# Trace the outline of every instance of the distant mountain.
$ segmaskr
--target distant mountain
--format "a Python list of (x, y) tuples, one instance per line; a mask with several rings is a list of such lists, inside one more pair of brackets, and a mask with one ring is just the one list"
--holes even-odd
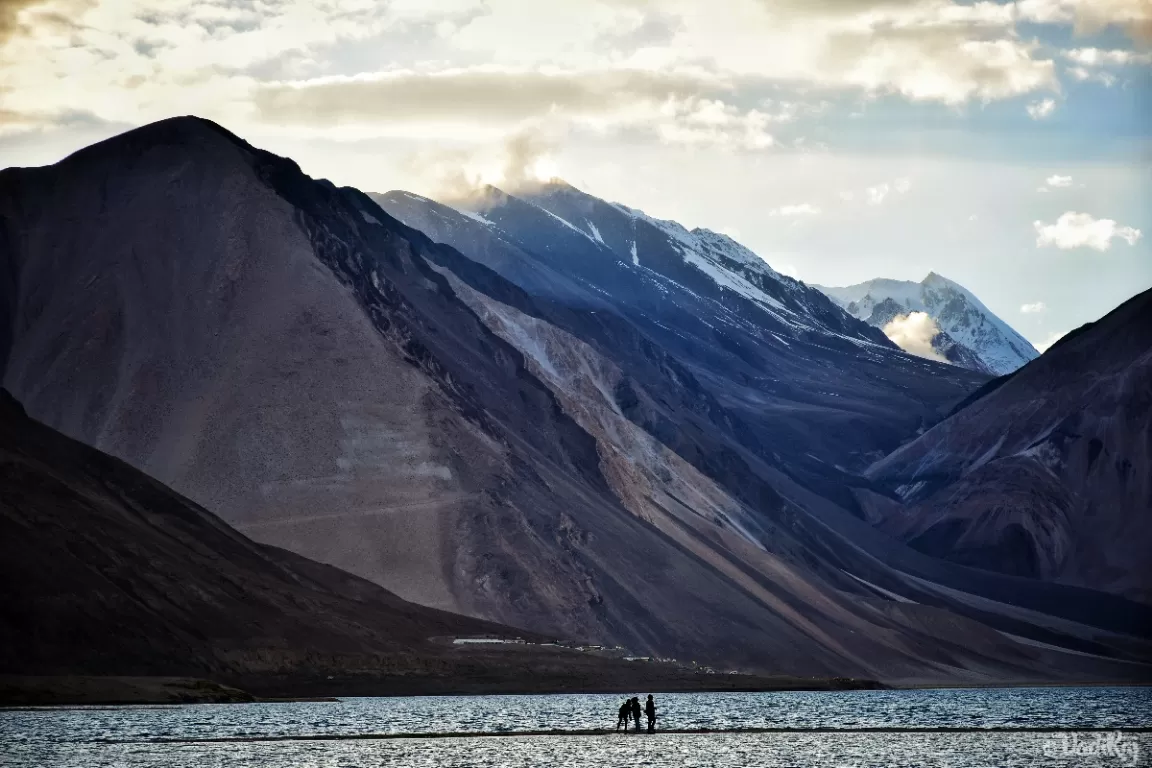
[(849, 313), (875, 327), (883, 328), (895, 318), (914, 312), (924, 312), (938, 324), (940, 332), (931, 342), (933, 350), (954, 365), (997, 376), (1009, 373), (1039, 356), (1039, 352), (1006, 323), (990, 311), (969, 291), (958, 284), (933, 272), (919, 283), (886, 279), (877, 279), (847, 287), (817, 287), (846, 309)]
[(258, 150), (211, 122), (184, 118), (162, 121), (88, 148), (52, 167), (0, 171), (0, 359), (3, 381), (35, 418), (133, 465), (219, 514), (245, 535), (370, 579), (403, 599), (540, 633), (621, 645), (635, 652), (776, 673), (879, 678), (888, 681), (1070, 679), (1118, 679), (1147, 654), (1135, 637), (1149, 610), (1117, 596), (970, 568), (923, 554), (863, 520), (885, 488), (860, 474), (988, 381), (988, 376), (909, 355), (818, 292), (778, 274), (729, 239), (703, 230), (689, 231), (555, 183), (512, 195), (488, 188), (463, 211), (401, 192), (378, 199), (306, 177), (292, 161)]
[(1010, 376), (986, 386), (953, 415), (873, 466), (868, 476), (895, 491), (905, 504), (878, 507), (877, 522), (923, 552), (990, 570), (1107, 590), (1152, 604), (1152, 561), (1147, 557), (1152, 528), (1152, 291), (1145, 291), (1098, 321), (1067, 335), (1037, 359)]
[[(401, 191), (373, 196), (388, 212), (510, 278), (535, 295), (588, 308), (588, 316), (576, 316), (540, 299), (531, 303), (492, 291), (491, 281), (472, 271), (453, 284), (488, 325), (523, 352), (533, 371), (552, 388), (563, 405), (596, 439), (607, 477), (628, 508), (681, 540), (686, 523), (702, 533), (700, 518), (718, 515), (722, 527), (788, 561), (798, 553), (850, 541), (835, 557), (853, 560), (863, 549), (895, 566), (971, 589), (970, 573), (945, 575), (890, 550), (872, 550), (879, 543), (840, 512), (820, 518), (834, 529), (797, 541), (798, 530), (761, 532), (767, 522), (782, 519), (770, 500), (777, 492), (792, 500), (807, 494), (806, 510), (815, 510), (818, 496), (856, 510), (856, 493), (867, 499), (869, 492), (836, 466), (811, 459), (837, 457), (851, 467), (855, 450), (880, 427), (870, 414), (891, 421), (931, 379), (944, 380), (957, 370), (907, 357), (869, 338), (815, 291), (777, 273), (730, 239), (656, 220), (625, 206), (607, 203), (564, 184), (553, 183), (511, 195), (489, 187), (450, 206)], [(621, 317), (669, 351), (694, 377), (678, 380), (644, 367), (649, 350), (618, 329)], [(682, 420), (692, 406), (682, 399), (685, 385), (711, 396), (736, 418), (733, 422), (715, 420), (701, 433)], [(634, 410), (620, 394), (622, 377), (669, 410), (655, 419), (649, 404)], [(631, 435), (639, 425), (692, 465), (674, 464)], [(1033, 595), (1041, 612), (1071, 606), (1081, 598)], [(1015, 581), (995, 600), (1018, 604), (1035, 585)], [(799, 420), (789, 438), (757, 444), (759, 434), (783, 435), (793, 414)], [(789, 290), (799, 294), (783, 311), (764, 296), (783, 302)], [(762, 491), (747, 484), (758, 476), (775, 478)], [(794, 525), (806, 526), (807, 515), (788, 516)], [(848, 431), (834, 426), (852, 412)], [(840, 346), (850, 333), (860, 333), (847, 348)], [(737, 466), (724, 456), (747, 457)]]
[[(842, 473), (837, 467), (864, 467), (925, 423), (933, 422), (984, 378), (904, 354), (878, 330), (848, 315), (819, 291), (773, 270), (764, 260), (726, 236), (702, 229), (689, 231), (677, 223), (655, 219), (629, 207), (600, 200), (558, 180), (509, 194), (489, 186), (450, 206), (399, 191), (373, 197), (389, 213), (494, 270), (534, 295), (602, 314), (600, 325), (610, 321), (628, 326), (629, 339), (651, 339), (693, 377), (693, 384), (723, 405), (733, 421), (713, 426), (774, 464), (788, 464), (788, 472), (826, 493), (828, 476)], [(607, 338), (604, 331), (564, 326), (581, 338), (597, 333), (597, 349), (631, 369), (644, 360), (621, 340)], [(683, 389), (667, 378), (665, 362), (651, 369), (630, 371), (669, 403), (684, 399)], [(832, 424), (853, 421), (854, 431), (811, 429), (825, 420)]]

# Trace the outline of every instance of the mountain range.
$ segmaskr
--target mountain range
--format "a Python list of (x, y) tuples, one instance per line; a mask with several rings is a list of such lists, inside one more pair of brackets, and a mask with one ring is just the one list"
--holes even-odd
[(1152, 565), (1147, 556), (1152, 496), (1152, 429), (1149, 406), (1152, 402), (1152, 292), (1146, 290), (1098, 321), (1070, 333), (1041, 357), (1006, 378), (995, 380), (973, 394), (963, 408), (867, 470), (868, 476), (893, 489), (905, 506), (887, 506), (878, 512), (880, 525), (924, 552), (987, 569), (1049, 581), (1082, 585), (1123, 595), (1146, 604), (1152, 603)]
[(1038, 356), (1040, 352), (1005, 322), (993, 313), (969, 291), (953, 281), (931, 271), (920, 283), (887, 279), (877, 279), (846, 287), (818, 287), (850, 314), (882, 330), (895, 320), (916, 312), (924, 312), (934, 323), (931, 338), (915, 339), (918, 344), (928, 345), (938, 358), (958, 366), (996, 376), (1010, 373)]
[[(251, 700), (251, 695), (370, 694), (595, 690), (734, 688), (810, 688), (856, 686), (858, 682), (759, 678), (742, 675), (709, 675), (674, 664), (634, 664), (614, 654), (564, 647), (533, 633), (415, 605), (369, 582), (286, 551), (253, 542), (189, 500), (120, 461), (74, 441), (29, 418), (11, 395), (0, 389), (0, 581), (6, 588), (0, 607), (0, 702), (18, 704), (208, 699)], [(243, 690), (207, 683), (208, 678), (241, 686)], [(194, 676), (187, 680), (170, 680), (171, 675)]]
[(489, 187), (448, 205), (400, 191), (373, 196), (306, 177), (292, 161), (258, 150), (207, 120), (177, 118), (147, 126), (78, 152), (55, 166), (0, 172), (0, 367), (5, 385), (37, 420), (124, 461), (215, 513), (247, 537), (344, 570), (414, 603), (540, 633), (765, 673), (867, 677), (893, 682), (1121, 679), (1148, 674), (1150, 609), (1130, 592), (1010, 570), (924, 546), (895, 522), (919, 501), (894, 484), (887, 463), (971, 409), (991, 385), (989, 374), (910, 355), (820, 291), (783, 275), (725, 235), (662, 221), (556, 182), (508, 192)]

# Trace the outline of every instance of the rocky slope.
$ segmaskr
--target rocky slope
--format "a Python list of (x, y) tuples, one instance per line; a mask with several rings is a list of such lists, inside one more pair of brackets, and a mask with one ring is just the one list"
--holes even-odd
[[(672, 664), (637, 664), (613, 655), (558, 646), (533, 633), (415, 605), (365, 580), (244, 537), (205, 510), (120, 461), (78, 443), (28, 418), (16, 401), (0, 389), (0, 585), (0, 704), (120, 703), (252, 700), (245, 691), (276, 696), (572, 691), (833, 689), (863, 685), (863, 681), (706, 674)], [(524, 644), (452, 643), (459, 636), (526, 639)], [(192, 674), (241, 685), (244, 692), (204, 680), (164, 677)]]
[(74, 441), (28, 418), (16, 401), (0, 389), (0, 579), (6, 595), (0, 603), (0, 673), (160, 675), (167, 674), (210, 674), (230, 677), (266, 674), (320, 675), (349, 668), (370, 669), (383, 674), (412, 674), (451, 656), (428, 640), (434, 636), (520, 634), (517, 630), (414, 605), (373, 584), (290, 553), (252, 542), (200, 507), (120, 461)]
[(931, 348), (954, 365), (997, 376), (1010, 373), (1040, 355), (1035, 348), (1001, 319), (990, 311), (969, 291), (958, 284), (933, 272), (919, 283), (886, 279), (877, 279), (847, 287), (818, 287), (854, 316), (877, 328), (883, 328), (895, 318), (914, 312), (924, 312), (935, 321), (940, 331), (931, 341)]
[(1152, 370), (1152, 292), (1144, 292), (1100, 320), (1071, 333), (1040, 357), (1008, 378), (992, 382), (954, 415), (872, 467), (868, 475), (895, 490), (905, 505), (877, 508), (880, 526), (904, 538), (921, 551), (991, 570), (1112, 591), (1152, 603), (1152, 567), (1146, 554), (1152, 534)]
[[(627, 646), (637, 652), (787, 673), (849, 675), (890, 680), (1116, 678), (1134, 674), (1146, 652), (1138, 638), (1148, 611), (1117, 597), (972, 569), (924, 555), (876, 531), (861, 519), (884, 490), (856, 473), (987, 380), (981, 375), (909, 356), (815, 291), (780, 277), (721, 236), (682, 230), (561, 186), (522, 199), (494, 191), (466, 213), (401, 194), (414, 208), (390, 211), (428, 231), (432, 239), (398, 221), (359, 192), (307, 178), (292, 162), (255, 149), (210, 122), (177, 118), (93, 146), (52, 167), (0, 173), (0, 353), (4, 380), (32, 415), (169, 483), (254, 538), (348, 570), (420, 603), (552, 634)], [(578, 207), (595, 209), (578, 228)]]
[[(510, 195), (489, 186), (468, 200), (452, 201), (459, 210), (400, 191), (374, 197), (389, 213), (500, 273), (532, 295), (596, 314), (594, 325), (583, 318), (550, 318), (622, 364), (663, 403), (685, 399), (685, 387), (695, 388), (678, 414), (698, 410), (698, 399), (711, 400), (708, 426), (814, 487), (826, 488), (828, 478), (842, 475), (840, 468), (861, 468), (896, 447), (904, 436), (933, 421), (987, 378), (903, 354), (879, 331), (849, 316), (818, 291), (772, 270), (764, 261), (726, 236), (648, 217), (639, 211), (597, 199), (559, 181)], [(651, 342), (667, 353), (661, 361), (639, 347)], [(684, 369), (682, 378), (669, 378), (665, 359)]]
[[(563, 184), (551, 184), (520, 197), (488, 189), (454, 208), (399, 191), (375, 197), (391, 213), (517, 282), (529, 293), (591, 308), (594, 322), (557, 309), (551, 302), (531, 301), (494, 290), (490, 280), (456, 264), (453, 286), (497, 333), (521, 350), (533, 371), (551, 387), (566, 410), (597, 439), (602, 467), (618, 496), (637, 514), (672, 532), (693, 525), (699, 537), (716, 536), (701, 519), (711, 518), (744, 543), (795, 564), (800, 552), (828, 551), (838, 537), (827, 530), (807, 531), (812, 517), (788, 506), (772, 514), (772, 499), (803, 500), (803, 511), (828, 510), (851, 542), (838, 556), (878, 543), (814, 496), (837, 501), (854, 494), (870, 502), (867, 488), (845, 489), (853, 480), (822, 467), (808, 474), (799, 441), (774, 441), (771, 451), (756, 452), (756, 429), (762, 424), (778, 433), (791, 415), (783, 408), (766, 415), (751, 407), (740, 415), (741, 430), (720, 438), (727, 424), (714, 420), (685, 440), (686, 429), (660, 431), (660, 422), (641, 409), (629, 410), (617, 395), (622, 378), (642, 383), (652, 402), (674, 403), (688, 380), (702, 396), (713, 394), (730, 415), (752, 378), (742, 375), (740, 356), (724, 356), (709, 340), (742, 338), (761, 373), (784, 370), (798, 383), (821, 367), (840, 371), (823, 379), (827, 408), (796, 408), (796, 417), (835, 430), (837, 415), (869, 403), (873, 410), (853, 424), (852, 440), (868, 441), (867, 421), (897, 418), (895, 401), (886, 413), (881, 388), (899, 391), (905, 408), (948, 383), (948, 366), (924, 364), (881, 345), (866, 348), (888, 364), (871, 369), (860, 363), (869, 357), (838, 353), (835, 344), (852, 325), (841, 316), (839, 329), (822, 323), (818, 314), (794, 304), (790, 323), (780, 323), (780, 312), (760, 312), (766, 301), (751, 304), (732, 294), (737, 274), (716, 280), (705, 270), (686, 269), (678, 279), (695, 282), (691, 291), (659, 272), (636, 264), (647, 226), (658, 231), (648, 242), (649, 263), (668, 262), (667, 273), (691, 263), (714, 237), (701, 232), (689, 233), (670, 222), (656, 222), (634, 210), (603, 203)], [(669, 388), (665, 379), (645, 373), (643, 344), (626, 343), (627, 336), (615, 329), (621, 318), (678, 354), (674, 360), (693, 376)], [(807, 291), (803, 285), (782, 277), (727, 239), (719, 238), (773, 289)], [(912, 570), (970, 588), (969, 574), (941, 574), (933, 564), (904, 562), (901, 567)], [(641, 234), (611, 250), (611, 231), (629, 227)], [(738, 474), (707, 458), (725, 454), (743, 458)], [(782, 392), (765, 387), (757, 404), (782, 404)], [(744, 552), (741, 567), (765, 572), (765, 565)], [(862, 394), (860, 380), (878, 371), (881, 382)], [(836, 446), (825, 443), (814, 449), (822, 456), (836, 456)], [(902, 557), (881, 544), (873, 551), (890, 560)], [(674, 409), (681, 426), (691, 409), (686, 404)], [(746, 489), (758, 480), (763, 497), (752, 499)], [(804, 570), (828, 573), (804, 556)], [(726, 300), (749, 314), (744, 318), (723, 305)], [(712, 257), (712, 271), (733, 262)], [(829, 306), (815, 291), (811, 306)], [(1020, 601), (1018, 581), (1006, 589)], [(624, 228), (613, 221), (621, 213), (627, 217)], [(578, 206), (603, 215), (573, 213)], [(727, 559), (741, 550), (727, 545)], [(788, 529), (771, 524), (787, 518)]]

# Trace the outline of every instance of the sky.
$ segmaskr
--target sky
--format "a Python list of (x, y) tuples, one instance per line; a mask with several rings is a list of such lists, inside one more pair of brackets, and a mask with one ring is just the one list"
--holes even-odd
[(376, 193), (399, 188), (443, 199), (482, 182), (513, 189), (527, 179), (558, 176), (594, 195), (692, 226), (722, 231), (748, 245), (776, 269), (815, 284), (846, 285), (877, 277), (919, 280), (932, 270), (961, 283), (1040, 348), (1152, 285), (1152, 0), (1021, 0), (1017, 2), (934, 0), (535, 0), (0, 0), (0, 167), (51, 164), (85, 145), (161, 118), (190, 113), (214, 120), (258, 146), (293, 158), (311, 175)]

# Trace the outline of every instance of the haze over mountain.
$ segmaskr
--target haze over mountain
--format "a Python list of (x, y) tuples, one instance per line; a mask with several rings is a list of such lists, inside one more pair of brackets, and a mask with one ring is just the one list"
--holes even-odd
[(727, 237), (656, 220), (556, 183), (516, 196), (489, 187), (464, 212), (403, 192), (376, 198), (308, 178), (291, 162), (251, 147), (212, 123), (186, 117), (157, 123), (81, 151), (56, 166), (0, 173), (4, 247), (0, 252), (0, 358), (4, 380), (33, 416), (170, 484), (255, 539), (349, 570), (416, 602), (542, 632), (624, 645), (639, 652), (767, 671), (864, 676), (893, 680), (1118, 679), (1146, 673), (1148, 608), (1115, 595), (966, 567), (910, 548), (864, 522), (877, 500), (898, 501), (862, 472), (986, 382), (988, 376), (909, 355), (816, 290), (781, 275)]
[(879, 508), (879, 524), (927, 553), (993, 570), (1107, 590), (1152, 603), (1152, 566), (1147, 553), (1152, 536), (1152, 310), (1152, 291), (1145, 291), (1100, 320), (1066, 336), (1034, 362), (978, 391), (964, 408), (870, 468), (868, 476), (895, 490), (906, 505)]
[(846, 287), (816, 286), (854, 316), (882, 330), (914, 313), (923, 312), (935, 323), (910, 337), (908, 346), (915, 353), (915, 345), (930, 348), (938, 358), (965, 368), (997, 376), (1007, 374), (1040, 355), (1034, 346), (992, 312), (969, 291), (953, 281), (931, 272), (920, 283), (886, 279), (877, 279)]

